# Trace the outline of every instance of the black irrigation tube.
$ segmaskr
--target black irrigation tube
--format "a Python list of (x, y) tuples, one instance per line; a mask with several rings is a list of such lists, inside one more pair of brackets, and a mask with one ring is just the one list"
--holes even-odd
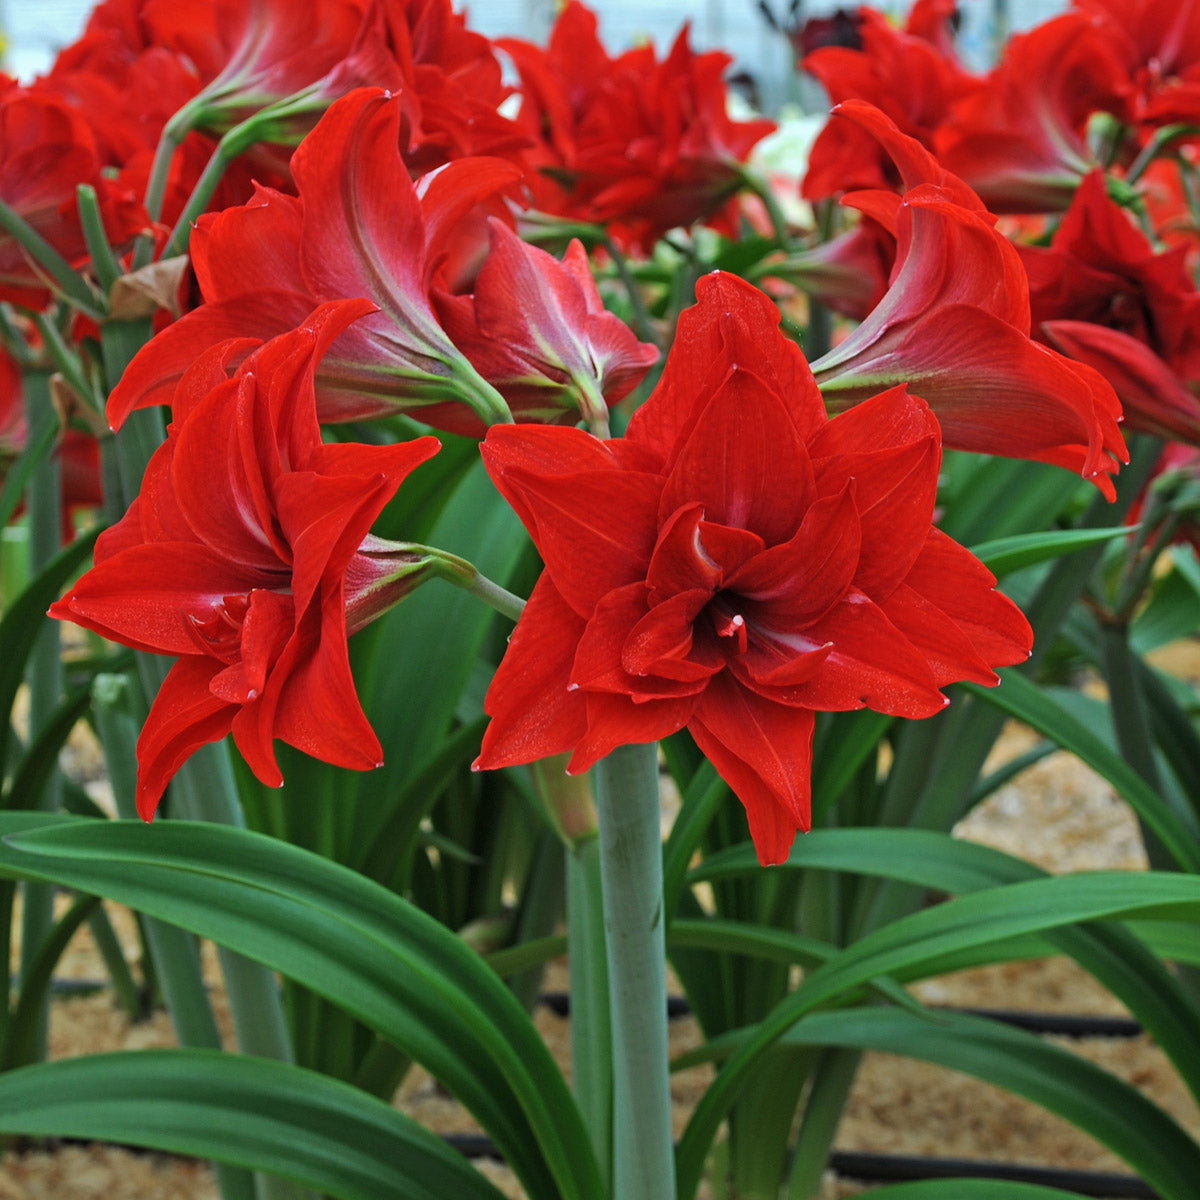
[[(966, 1008), (930, 1005), (931, 1011), (944, 1011), (982, 1017), (1039, 1034), (1072, 1037), (1096, 1037), (1127, 1038), (1136, 1037), (1143, 1032), (1141, 1024), (1132, 1018), (1100, 1015), (1048, 1013), (1018, 1010), (1005, 1010), (985, 1008)], [(558, 1016), (569, 1016), (569, 996), (563, 992), (548, 992), (541, 995), (540, 1002)], [(667, 996), (667, 1014), (671, 1019), (689, 1015), (690, 1009), (685, 998), (678, 996)]]
[[(983, 1160), (834, 1151), (828, 1165), (840, 1177), (871, 1183), (910, 1181), (926, 1179), (986, 1179), (1054, 1187), (1101, 1200), (1160, 1200), (1160, 1195), (1138, 1177), (1115, 1173), (1023, 1165)], [(501, 1156), (489, 1137), (479, 1134), (449, 1134), (443, 1139), (467, 1158), (502, 1160)]]
[(833, 1151), (828, 1165), (840, 1176), (871, 1182), (894, 1182), (923, 1179), (972, 1178), (1034, 1184), (1071, 1191), (1080, 1195), (1108, 1200), (1160, 1200), (1160, 1194), (1138, 1177), (1116, 1173), (1024, 1165), (982, 1160)]

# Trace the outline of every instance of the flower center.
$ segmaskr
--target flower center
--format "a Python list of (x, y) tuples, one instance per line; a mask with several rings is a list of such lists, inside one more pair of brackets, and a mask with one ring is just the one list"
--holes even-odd
[(249, 606), (249, 596), (245, 594), (231, 594), (223, 597), (220, 603), (209, 610), (206, 616), (199, 616), (189, 613), (184, 614), (189, 633), (202, 653), (226, 662), (233, 662), (239, 657), (241, 631)]
[(722, 607), (713, 612), (712, 616), (715, 629), (720, 638), (735, 639), (736, 653), (745, 654), (747, 650), (747, 629), (745, 619), (741, 613), (731, 612)]

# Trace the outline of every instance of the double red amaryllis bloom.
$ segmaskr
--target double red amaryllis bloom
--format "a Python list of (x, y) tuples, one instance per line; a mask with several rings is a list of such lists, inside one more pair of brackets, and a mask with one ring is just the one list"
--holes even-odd
[(605, 224), (623, 241), (647, 249), (663, 232), (701, 220), (727, 226), (734, 216), (723, 211), (741, 185), (740, 167), (754, 145), (775, 128), (770, 120), (733, 121), (727, 114), (724, 74), (731, 60), (721, 52), (693, 53), (685, 27), (662, 62), (648, 44), (611, 59), (598, 37), (596, 15), (576, 0), (562, 10), (546, 48), (510, 38), (496, 43), (509, 53), (521, 77), (522, 106), (517, 119), (537, 143), (526, 159), (535, 205), (552, 215)]
[(698, 305), (684, 313), (661, 382), (619, 441), (600, 441), (577, 429), (494, 426), (482, 447), (487, 469), (532, 536), (546, 563), (486, 698), (491, 718), (477, 766), (493, 768), (572, 751), (569, 770), (581, 772), (619, 745), (657, 740), (685, 726), (744, 803), (760, 860), (770, 864), (785, 859), (796, 830), (809, 828), (811, 745), (815, 711), (868, 708), (909, 717), (929, 717), (948, 702), (939, 689), (956, 679), (995, 683), (994, 667), (1024, 660), (1033, 638), (1027, 622), (978, 560), (931, 525), (941, 456), (938, 424), (925, 403), (897, 387), (830, 421), (800, 350), (778, 332), (779, 313), (762, 292), (719, 272), (700, 281)]
[(1102, 24), (1081, 12), (1068, 12), (1008, 41), (1003, 58), (987, 78), (985, 86), (958, 100), (934, 132), (932, 147), (940, 162), (968, 182), (994, 213), (1027, 213), (1065, 210), (1081, 178), (1097, 163), (1087, 140), (1087, 125), (1092, 114), (1101, 110), (1123, 118), (1128, 112), (1131, 88), (1128, 73)]
[(380, 746), (355, 696), (346, 637), (415, 586), (412, 560), (369, 535), (370, 526), (406, 476), (439, 449), (433, 437), (389, 446), (322, 443), (315, 412), (312, 372), (331, 340), (371, 306), (359, 300), (319, 308), (301, 327), (260, 346), (229, 379), (226, 346), (200, 358), (180, 383), (172, 428), (148, 466), (140, 494), (122, 520), (99, 537), (94, 567), (50, 612), (136, 649), (178, 657), (160, 690), (138, 741), (138, 809), (150, 820), (170, 777), (195, 750), (230, 733), (257, 778), (270, 785), (283, 783), (272, 746), (275, 737), (336, 765), (368, 770), (383, 761)]
[[(848, 100), (867, 101), (884, 111), (902, 131), (928, 146), (952, 102), (982, 87), (982, 81), (965, 70), (945, 47), (946, 6), (915, 5), (905, 29), (897, 29), (885, 15), (866, 6), (858, 10), (860, 25), (859, 46), (824, 46), (805, 56), (801, 66), (822, 84), (832, 106)], [(895, 177), (893, 165), (877, 141), (867, 132), (837, 121), (828, 123), (814, 142), (803, 187), (804, 195), (815, 200), (856, 188), (891, 187)]]

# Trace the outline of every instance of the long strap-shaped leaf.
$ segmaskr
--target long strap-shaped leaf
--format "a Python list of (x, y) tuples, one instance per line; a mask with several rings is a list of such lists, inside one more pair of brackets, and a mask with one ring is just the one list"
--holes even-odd
[[(1200, 1099), (1200, 1061), (1194, 1051), (1200, 1039), (1200, 1014), (1161, 958), (1171, 958), (1172, 942), (1196, 937), (1189, 927), (1181, 937), (1163, 922), (1153, 951), (1132, 931), (1113, 924), (1049, 928), (1044, 934), (1025, 931), (1012, 938), (964, 944), (940, 956), (928, 957), (891, 973), (903, 983), (980, 964), (1058, 952), (1068, 954), (1132, 1010), (1174, 1063), (1193, 1095)], [(1042, 869), (1000, 851), (932, 831), (905, 829), (854, 829), (818, 830), (797, 841), (789, 857), (788, 867), (835, 870), (879, 876), (951, 893), (968, 893), (1019, 881), (1048, 878)], [(704, 879), (761, 871), (753, 847), (747, 844), (710, 856), (691, 878)]]
[[(1084, 874), (1023, 881), (974, 893), (907, 916), (869, 934), (814, 971), (756, 1027), (754, 1034), (724, 1066), (694, 1111), (679, 1145), (679, 1197), (693, 1197), (701, 1176), (704, 1159), (726, 1111), (735, 1100), (759, 1057), (808, 1012), (865, 984), (876, 976), (906, 971), (927, 960), (937, 960), (971, 946), (1088, 921), (1142, 917), (1194, 920), (1200, 918), (1200, 879), (1160, 872)], [(1192, 1143), (1194, 1153), (1183, 1166), (1190, 1175), (1187, 1187), (1181, 1186), (1178, 1165), (1165, 1158), (1142, 1167), (1148, 1179), (1169, 1200), (1194, 1200), (1194, 1180), (1200, 1177), (1200, 1147)]]
[(1081, 759), (1112, 783), (1169, 851), (1182, 869), (1200, 873), (1200, 842), (1193, 822), (1186, 821), (1166, 804), (1161, 796), (1122, 758), (1048, 693), (1015, 670), (1003, 671), (1000, 687), (984, 688), (968, 683), (959, 685), (982, 700), (1026, 723)]
[(343, 867), (274, 839), (234, 828), (174, 821), (147, 827), (137, 822), (49, 821), (35, 814), (0, 814), (0, 873), (55, 882), (107, 897), (221, 943), (299, 981), (337, 1003), (428, 1068), (471, 1111), (496, 1142), (534, 1200), (593, 1200), (603, 1194), (590, 1142), (563, 1076), (528, 1017), (496, 975), (450, 931), (399, 897)]
[[(782, 1045), (846, 1048), (900, 1055), (932, 1063), (978, 1078), (1022, 1096), (1063, 1117), (1122, 1156), (1135, 1167), (1153, 1174), (1166, 1195), (1188, 1195), (1200, 1169), (1200, 1148), (1170, 1116), (1126, 1082), (1083, 1057), (1025, 1031), (990, 1020), (962, 1014), (914, 1012), (898, 1008), (862, 1007), (810, 1014), (799, 1022), (780, 1040)], [(726, 1055), (751, 1032), (743, 1030), (724, 1035), (689, 1057), (689, 1062)]]
[(501, 1200), (501, 1193), (445, 1142), (390, 1106), (354, 1088), (314, 1072), (275, 1061), (202, 1050), (155, 1050), (86, 1056), (27, 1067), (0, 1075), (0, 1133), (33, 1136), (57, 1135), (130, 1144), (210, 1159), (281, 1176), (342, 1200)]

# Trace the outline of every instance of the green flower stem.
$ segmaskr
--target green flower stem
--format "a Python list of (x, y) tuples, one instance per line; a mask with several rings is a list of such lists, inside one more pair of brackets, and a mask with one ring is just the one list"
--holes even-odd
[[(34, 578), (61, 548), (61, 471), (58, 456), (51, 450), (34, 469), (27, 488), (29, 573)], [(59, 626), (56, 622), (43, 617), (35, 634), (36, 641), (28, 662), (29, 726), (31, 739), (51, 719), (61, 698), (63, 679)], [(53, 927), (54, 887), (44, 884), (26, 883), (23, 888), (22, 945), (19, 970), (24, 978)], [(34, 444), (57, 420), (51, 403), (48, 374), (44, 371), (29, 371), (24, 377), (25, 408), (29, 442)], [(48, 1019), (48, 997), (43, 1003), (31, 1030), (32, 1062), (45, 1057)], [(40, 807), (53, 812), (62, 806), (62, 778), (55, 772), (50, 776), (40, 797)]]
[(567, 850), (567, 929), (568, 933), (571, 1055), (573, 1089), (599, 1163), (607, 1196), (612, 1187), (613, 1123), (612, 1031), (610, 1017), (599, 839), (595, 836), (581, 839)]
[(44, 350), (54, 368), (84, 401), (96, 408), (97, 404), (93, 389), (85, 374), (77, 352), (68, 347), (54, 321), (42, 312), (33, 316), (34, 323), (42, 339)]
[(614, 1103), (612, 1200), (668, 1200), (676, 1194), (669, 1080), (664, 923), (662, 904), (662, 861), (657, 744), (621, 746), (597, 765), (597, 807), (613, 1045)]
[[(142, 927), (158, 981), (180, 1044), (191, 1048), (221, 1049), (221, 1037), (207, 997), (195, 937), (183, 930), (154, 918), (142, 917)], [(94, 681), (93, 696), (98, 732), (104, 749), (118, 814), (125, 819), (136, 819), (136, 743), (145, 706), (133, 692), (128, 677), (102, 674)], [(253, 1174), (243, 1169), (214, 1164), (222, 1200), (256, 1200)]]
[(413, 553), (425, 553), (436, 559), (438, 576), (474, 595), (496, 611), (514, 621), (518, 620), (525, 606), (526, 602), (482, 574), (470, 562), (448, 552), (421, 546), (412, 546)]
[(1153, 160), (1164, 153), (1170, 143), (1184, 137), (1193, 136), (1198, 130), (1194, 124), (1184, 123), (1178, 123), (1158, 128), (1143, 148), (1134, 162), (1124, 174), (1123, 182), (1130, 188), (1140, 180), (1143, 174)]
[(633, 326), (639, 338), (662, 348), (662, 341), (656, 332), (640, 288), (625, 257), (611, 237), (606, 232), (603, 244), (611, 258), (617, 273), (629, 298), (633, 313)]
[(112, 249), (104, 228), (95, 188), (82, 184), (77, 187), (77, 203), (82, 230), (93, 269), (106, 295), (123, 272), (121, 266)]
[(0, 229), (9, 234), (46, 273), (72, 305), (95, 319), (102, 319), (104, 313), (100, 301), (81, 275), (13, 209), (0, 199)]
[(186, 253), (193, 223), (203, 213), (231, 162), (259, 140), (264, 124), (257, 115), (228, 130), (222, 137), (195, 185), (169, 237), (160, 257), (164, 259), (180, 254)]
[(177, 150), (193, 127), (197, 116), (202, 110), (202, 106), (197, 104), (193, 98), (173, 115), (165, 124), (156, 149), (149, 176), (143, 205), (151, 219), (156, 221), (160, 218), (172, 161)]

